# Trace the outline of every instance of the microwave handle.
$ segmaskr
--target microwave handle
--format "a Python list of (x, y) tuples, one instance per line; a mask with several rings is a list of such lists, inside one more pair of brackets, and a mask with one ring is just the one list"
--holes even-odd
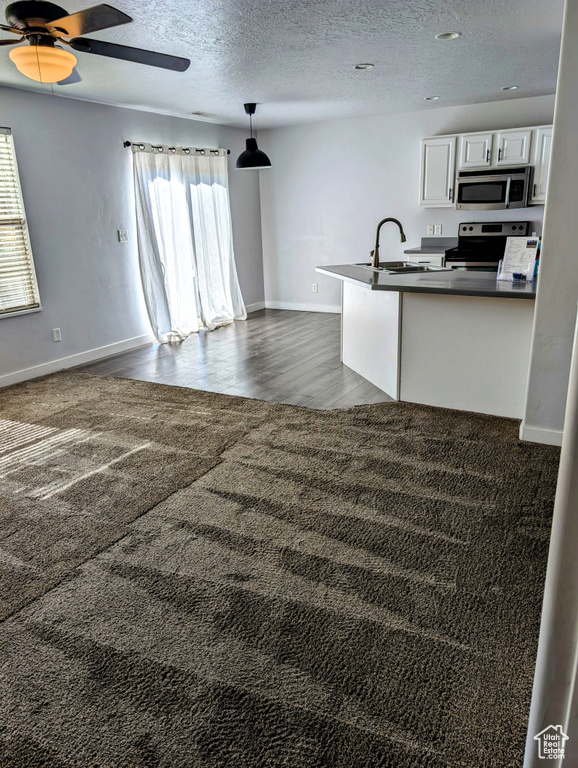
[(510, 175), (507, 179), (506, 185), (505, 200), (505, 207), (508, 208), (510, 207), (510, 192), (511, 178)]

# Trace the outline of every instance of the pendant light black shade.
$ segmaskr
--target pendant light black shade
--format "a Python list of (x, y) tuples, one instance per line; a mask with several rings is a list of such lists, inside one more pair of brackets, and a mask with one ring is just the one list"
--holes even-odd
[(257, 169), (270, 168), (272, 164), (270, 160), (266, 154), (258, 148), (256, 139), (252, 138), (248, 138), (246, 141), (246, 148), (237, 159), (236, 165), (236, 169)]
[(244, 106), (246, 112), (250, 118), (250, 127), (251, 137), (246, 140), (246, 148), (237, 159), (236, 165), (236, 169), (241, 170), (254, 170), (270, 168), (272, 165), (270, 160), (266, 154), (258, 148), (257, 142), (252, 135), (252, 116), (256, 110), (256, 103), (246, 103)]

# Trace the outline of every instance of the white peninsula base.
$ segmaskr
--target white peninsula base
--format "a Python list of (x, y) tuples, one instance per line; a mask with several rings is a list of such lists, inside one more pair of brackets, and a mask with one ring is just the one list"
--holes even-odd
[(528, 373), (534, 306), (534, 301), (510, 298), (368, 290), (364, 287), (344, 280), (342, 298), (342, 362), (397, 400), (522, 419)]

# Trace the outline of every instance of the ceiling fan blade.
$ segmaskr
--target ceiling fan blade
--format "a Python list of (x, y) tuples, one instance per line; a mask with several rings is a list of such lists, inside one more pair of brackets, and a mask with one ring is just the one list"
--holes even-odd
[(76, 68), (71, 72), (73, 73), (69, 77), (63, 80), (56, 83), (61, 86), (75, 84), (83, 81), (79, 74)]
[(6, 25), (2, 24), (0, 24), (0, 29), (4, 31), (11, 32), (18, 35), (22, 36), (22, 30), (20, 29), (16, 29)]
[(0, 39), (0, 45), (12, 45), (16, 44), (20, 42), (20, 40), (12, 39)]
[(106, 4), (101, 4), (78, 12), (47, 23), (47, 28), (56, 34), (68, 37), (74, 37), (113, 27), (119, 25), (132, 22), (132, 18), (126, 14)]
[(72, 48), (80, 52), (90, 53), (162, 68), (182, 72), (189, 68), (190, 63), (189, 59), (158, 53), (142, 49), (86, 38), (73, 38), (69, 43)]

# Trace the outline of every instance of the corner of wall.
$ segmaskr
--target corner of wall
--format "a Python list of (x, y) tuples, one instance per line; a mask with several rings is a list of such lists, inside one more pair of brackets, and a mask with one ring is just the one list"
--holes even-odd
[(563, 431), (559, 430), (547, 429), (529, 426), (523, 421), (521, 422), (519, 433), (519, 438), (524, 441), (556, 446), (561, 446), (562, 443)]

